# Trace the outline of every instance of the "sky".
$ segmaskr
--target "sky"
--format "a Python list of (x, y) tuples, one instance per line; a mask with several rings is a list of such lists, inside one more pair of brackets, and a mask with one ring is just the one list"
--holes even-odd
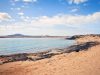
[(0, 35), (6, 35), (17, 34), (34, 35), (43, 35), (64, 36), (71, 35), (88, 34), (100, 34), (100, 0), (0, 0)]

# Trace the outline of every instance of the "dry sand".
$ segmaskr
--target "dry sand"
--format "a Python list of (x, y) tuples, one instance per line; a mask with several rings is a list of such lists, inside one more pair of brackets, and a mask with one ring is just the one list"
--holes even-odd
[(74, 52), (68, 54), (68, 53), (63, 54), (54, 56), (51, 58), (41, 60), (37, 61), (33, 62), (35, 61), (22, 61), (9, 63), (1, 65), (0, 66), (0, 75), (100, 75), (100, 45), (98, 45), (96, 46), (88, 49), (90, 50), (86, 51)]
[(84, 36), (83, 38), (79, 38), (77, 39), (77, 43), (81, 43), (93, 41), (91, 42), (100, 42), (100, 37), (96, 36)]

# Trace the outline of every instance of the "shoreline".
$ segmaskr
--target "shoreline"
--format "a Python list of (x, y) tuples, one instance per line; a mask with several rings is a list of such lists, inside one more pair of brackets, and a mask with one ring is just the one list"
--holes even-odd
[(61, 38), (37, 38), (33, 39), (35, 38), (30, 39), (26, 38), (27, 39), (22, 38), (24, 39), (20, 38), (21, 39), (17, 38), (19, 39), (10, 38), (12, 39), (6, 38), (8, 39), (0, 39), (1, 43), (0, 46), (1, 52), (0, 50), (0, 55), (10, 55), (14, 54), (27, 53), (36, 53), (40, 52), (45, 51), (56, 49), (58, 49), (65, 48), (74, 44), (76, 42), (74, 40), (70, 40), (72, 41)]
[(31, 53), (20, 53), (12, 54), (4, 55), (0, 55), (0, 65), (7, 63), (19, 61), (27, 61), (25, 60), (35, 61), (47, 58), (51, 58), (53, 56), (66, 53), (77, 52), (84, 50), (88, 50), (87, 49), (100, 44), (100, 35), (76, 35), (78, 36), (73, 36), (69, 38), (66, 38), (67, 41), (67, 39), (71, 40), (75, 40), (77, 42), (75, 44), (70, 46), (66, 48), (59, 48), (49, 49), (41, 52)]
[(77, 52), (88, 49), (89, 48), (100, 44), (99, 42), (84, 42), (86, 43), (77, 44), (79, 43), (70, 46), (66, 48), (63, 48), (59, 49), (59, 48), (47, 50), (41, 52), (31, 53), (21, 53), (6, 55), (0, 55), (0, 65), (7, 63), (19, 61), (27, 61), (25, 60), (35, 61), (47, 58), (51, 58), (53, 56), (66, 53)]
[(60, 48), (57, 52), (55, 49), (55, 52), (50, 51), (37, 53), (33, 54), (32, 53), (28, 54), (27, 53), (22, 54), (18, 54), (9, 56), (1, 56), (0, 59), (2, 59), (3, 62), (1, 63), (0, 68), (0, 75), (100, 75), (100, 59), (99, 61), (100, 57), (100, 37), (96, 38), (98, 37), (94, 37), (88, 36), (90, 37), (85, 36), (87, 37), (84, 37), (76, 39), (77, 42), (78, 43), (67, 48), (61, 49)]

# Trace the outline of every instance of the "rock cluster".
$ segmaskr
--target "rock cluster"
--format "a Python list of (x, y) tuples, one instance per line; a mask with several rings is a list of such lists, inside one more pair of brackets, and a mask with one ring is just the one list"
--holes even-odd
[(91, 36), (89, 37), (100, 37), (100, 34), (89, 34), (87, 35), (75, 35), (67, 38), (65, 39), (74, 40), (80, 38)]

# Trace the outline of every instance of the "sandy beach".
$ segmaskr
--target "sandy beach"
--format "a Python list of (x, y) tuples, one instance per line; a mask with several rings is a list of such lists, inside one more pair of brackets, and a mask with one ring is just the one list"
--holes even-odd
[[(100, 45), (95, 45), (97, 46), (94, 46), (90, 48), (87, 50), (85, 50), (78, 52), (65, 53), (58, 55), (53, 56), (53, 57), (40, 60), (36, 61), (20, 61), (8, 63), (1, 65), (0, 66), (0, 75), (100, 75)], [(84, 39), (86, 43), (85, 36), (85, 38), (82, 38), (80, 40), (82, 39), (82, 40)], [(95, 38), (91, 37), (92, 40)], [(89, 41), (91, 41), (90, 39), (89, 37)], [(79, 42), (79, 38), (78, 41)], [(98, 39), (99, 41), (99, 38)]]
[(100, 0), (0, 0), (0, 75), (100, 75)]

